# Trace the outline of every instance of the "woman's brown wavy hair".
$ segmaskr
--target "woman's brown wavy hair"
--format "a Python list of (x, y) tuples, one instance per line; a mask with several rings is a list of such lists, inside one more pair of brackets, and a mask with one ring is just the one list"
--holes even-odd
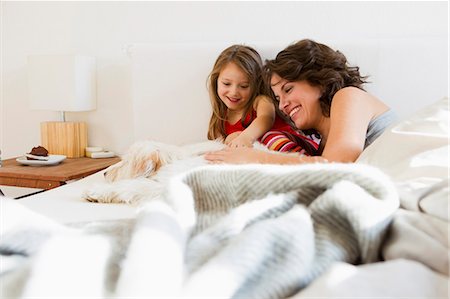
[[(353, 86), (363, 90), (363, 84), (366, 83), (367, 76), (361, 76), (357, 66), (350, 66), (345, 56), (340, 52), (332, 49), (326, 45), (319, 43), (309, 39), (305, 39), (297, 42), (280, 51), (274, 60), (267, 60), (264, 69), (264, 76), (268, 83), (270, 89), (270, 79), (273, 74), (277, 74), (282, 78), (291, 82), (300, 81), (306, 81), (310, 84), (320, 88), (322, 92), (320, 99), (320, 103), (323, 115), (329, 118), (332, 99), (336, 92), (345, 87)], [(269, 89), (268, 92), (272, 93)]]
[(212, 109), (212, 114), (210, 119), (207, 137), (209, 140), (226, 137), (225, 126), (227, 107), (221, 100), (217, 94), (218, 78), (222, 70), (228, 63), (233, 62), (246, 74), (249, 80), (249, 86), (251, 90), (251, 96), (246, 106), (245, 112), (241, 121), (245, 128), (251, 122), (244, 124), (245, 117), (252, 109), (255, 98), (260, 94), (264, 94), (267, 90), (264, 86), (263, 78), (262, 75), (263, 65), (261, 57), (255, 49), (245, 45), (232, 45), (221, 52), (216, 61), (212, 70), (208, 77), (208, 82), (207, 82)]

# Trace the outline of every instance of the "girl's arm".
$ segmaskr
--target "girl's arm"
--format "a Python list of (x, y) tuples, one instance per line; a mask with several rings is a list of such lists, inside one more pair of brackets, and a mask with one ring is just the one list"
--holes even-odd
[(255, 99), (254, 108), (256, 111), (257, 116), (247, 128), (243, 131), (230, 143), (230, 147), (241, 147), (243, 146), (252, 147), (252, 144), (265, 133), (272, 128), (273, 124), (275, 120), (275, 106), (267, 96), (261, 95)]

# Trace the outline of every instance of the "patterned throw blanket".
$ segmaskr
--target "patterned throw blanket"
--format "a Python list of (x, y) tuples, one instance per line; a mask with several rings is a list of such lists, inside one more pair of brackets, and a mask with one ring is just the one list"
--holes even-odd
[(96, 223), (84, 223), (62, 226), (24, 209), (20, 204), (4, 200), (2, 215), (2, 237), (0, 244), (2, 263), (1, 276), (2, 298), (33, 297), (104, 297), (123, 298), (127, 297), (234, 298), (286, 298), (300, 291), (329, 267), (333, 262), (340, 261), (356, 264), (378, 261), (381, 243), (399, 203), (394, 186), (386, 176), (376, 169), (364, 165), (335, 163), (292, 166), (258, 165), (226, 166), (206, 166), (180, 175), (172, 180), (161, 200), (147, 203), (134, 220)]

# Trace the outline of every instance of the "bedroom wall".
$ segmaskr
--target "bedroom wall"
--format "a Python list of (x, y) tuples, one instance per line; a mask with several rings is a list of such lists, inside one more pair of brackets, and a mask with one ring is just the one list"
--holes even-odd
[[(1, 112), (0, 147), (3, 159), (20, 155), (40, 142), (39, 122), (59, 119), (59, 113), (48, 111), (33, 111), (28, 108), (26, 73), (26, 59), (29, 54), (55, 54), (72, 53), (90, 55), (97, 57), (97, 107), (96, 111), (66, 114), (68, 120), (87, 120), (89, 129), (89, 145), (106, 147), (121, 154), (133, 141), (133, 108), (131, 104), (130, 61), (126, 53), (126, 46), (132, 43), (165, 42), (236, 42), (257, 41), (284, 44), (306, 37), (321, 40), (393, 39), (411, 38), (416, 39), (429, 38), (448, 41), (448, 1), (430, 2), (254, 2), (109, 2), (105, 1), (97, 2), (15, 2), (1, 1), (1, 8)], [(438, 99), (448, 94), (448, 76), (448, 48), (442, 58), (443, 63), (438, 73), (447, 78), (434, 78), (435, 74), (423, 74), (424, 86), (411, 86), (411, 88), (427, 88), (429, 82), (439, 82), (438, 87), (430, 89), (430, 97)], [(421, 107), (423, 103), (414, 103), (412, 107)]]

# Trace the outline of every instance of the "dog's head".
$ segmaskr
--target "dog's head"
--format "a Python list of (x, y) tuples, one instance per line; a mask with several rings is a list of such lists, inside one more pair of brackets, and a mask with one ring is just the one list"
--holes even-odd
[(149, 141), (142, 141), (133, 144), (122, 158), (122, 160), (106, 169), (105, 176), (106, 181), (111, 182), (125, 179), (129, 179), (145, 177), (148, 178), (152, 176), (164, 165), (170, 162), (171, 158), (171, 151), (165, 148), (165, 145)]

